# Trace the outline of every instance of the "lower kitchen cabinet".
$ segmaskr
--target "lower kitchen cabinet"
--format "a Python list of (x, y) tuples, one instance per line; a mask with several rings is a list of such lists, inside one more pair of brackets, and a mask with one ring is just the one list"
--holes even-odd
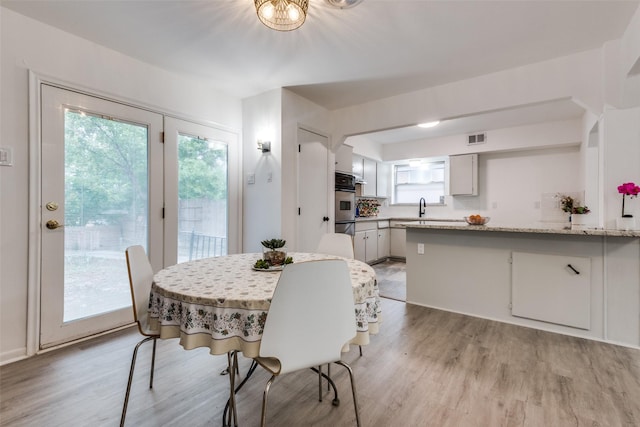
[(388, 258), (390, 255), (390, 228), (378, 228), (377, 235), (377, 258), (380, 259)]
[(393, 222), (390, 229), (390, 256), (398, 258), (406, 258), (406, 228), (394, 227)]
[(354, 248), (355, 258), (360, 261), (369, 262), (376, 260), (377, 258), (378, 243), (377, 238), (377, 228), (372, 230), (360, 231), (355, 232), (354, 239)]

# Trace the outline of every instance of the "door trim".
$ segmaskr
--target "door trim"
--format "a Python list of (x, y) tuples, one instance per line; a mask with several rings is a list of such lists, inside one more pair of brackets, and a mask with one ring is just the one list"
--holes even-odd
[[(142, 102), (137, 102), (111, 95), (95, 89), (81, 86), (28, 69), (28, 98), (29, 102), (28, 113), (28, 145), (29, 149), (28, 170), (28, 221), (27, 294), (26, 335), (25, 357), (29, 357), (77, 342), (82, 341), (86, 338), (73, 341), (44, 349), (40, 349), (40, 311), (42, 302), (40, 295), (41, 267), (41, 248), (40, 207), (42, 203), (42, 197), (40, 185), (42, 156), (41, 151), (41, 94), (40, 87), (44, 84), (136, 108), (220, 129), (237, 135), (238, 141), (238, 159), (242, 156), (241, 132), (237, 129), (209, 121), (196, 119), (173, 112), (150, 106)], [(242, 252), (242, 220), (240, 217), (238, 224), (236, 248)], [(238, 185), (238, 196), (237, 204), (238, 214), (242, 217), (242, 187)], [(232, 178), (239, 182), (242, 175), (241, 165), (238, 160), (237, 174)], [(111, 332), (107, 331), (98, 335)]]

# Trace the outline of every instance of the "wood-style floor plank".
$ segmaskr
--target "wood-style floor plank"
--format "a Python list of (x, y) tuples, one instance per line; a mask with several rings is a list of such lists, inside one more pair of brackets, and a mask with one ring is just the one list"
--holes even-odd
[[(343, 357), (355, 370), (363, 426), (640, 426), (640, 351), (406, 304), (395, 300), (383, 299), (383, 319), (380, 335), (374, 336), (360, 358), (356, 346)], [(118, 426), (132, 349), (139, 338), (136, 330), (132, 328), (0, 367), (0, 426)], [(148, 389), (148, 374), (151, 346), (141, 348), (126, 422), (128, 426), (220, 425), (228, 388), (228, 377), (219, 375), (226, 365), (226, 356), (211, 356), (206, 349), (184, 351), (175, 340), (159, 341), (154, 388)], [(324, 402), (317, 402), (317, 378), (310, 370), (293, 373), (276, 380), (271, 390), (267, 422), (272, 426), (353, 426), (355, 419), (347, 374), (339, 365), (331, 368), (340, 393), (341, 405), (334, 408), (329, 392), (325, 392)], [(259, 369), (237, 398), (241, 426), (259, 426), (262, 391), (269, 376)], [(246, 373), (250, 361), (241, 358), (241, 372)]]

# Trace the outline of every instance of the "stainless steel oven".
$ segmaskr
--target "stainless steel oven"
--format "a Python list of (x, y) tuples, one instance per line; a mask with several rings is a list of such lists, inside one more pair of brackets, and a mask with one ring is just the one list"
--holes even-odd
[(340, 222), (355, 221), (355, 192), (344, 191), (340, 190), (335, 190), (335, 222), (338, 223)]
[(355, 231), (355, 210), (356, 206), (355, 197), (355, 176), (341, 173), (336, 173), (335, 178), (335, 232), (354, 235)]

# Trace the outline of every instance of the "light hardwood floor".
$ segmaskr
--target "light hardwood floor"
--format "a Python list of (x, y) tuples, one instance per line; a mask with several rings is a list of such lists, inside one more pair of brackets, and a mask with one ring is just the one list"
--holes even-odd
[[(383, 298), (383, 321), (380, 334), (374, 337), (360, 358), (356, 346), (343, 357), (355, 370), (363, 426), (640, 426), (640, 351), (591, 341), (563, 336), (406, 304)], [(135, 330), (131, 329), (0, 367), (1, 426), (118, 426), (132, 348), (139, 338)], [(228, 378), (218, 374), (226, 365), (226, 356), (211, 356), (204, 348), (184, 352), (175, 340), (159, 342), (154, 390), (147, 389), (150, 347), (141, 349), (126, 424), (130, 426), (221, 426), (221, 415), (228, 388)], [(332, 407), (329, 392), (323, 402), (317, 402), (317, 378), (310, 370), (289, 374), (276, 381), (271, 389), (268, 417), (269, 426), (353, 426), (355, 421), (347, 374), (340, 366), (331, 368), (342, 398), (340, 407)], [(241, 426), (257, 426), (266, 374), (259, 369), (237, 398)], [(250, 361), (241, 360), (241, 372), (245, 373)]]

